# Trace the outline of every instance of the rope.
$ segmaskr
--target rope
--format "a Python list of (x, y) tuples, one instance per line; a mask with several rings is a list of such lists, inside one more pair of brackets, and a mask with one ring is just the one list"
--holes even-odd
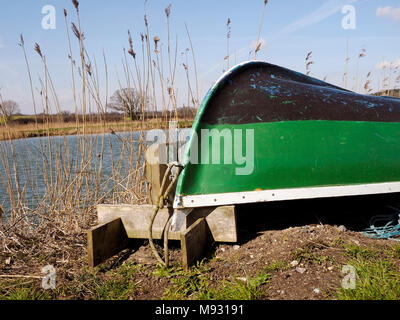
[[(163, 265), (167, 267), (169, 266), (168, 241), (168, 234), (171, 223), (172, 214), (168, 219), (165, 229), (164, 240), (164, 260), (163, 260), (155, 247), (152, 234), (152, 230), (154, 221), (160, 209), (163, 209), (167, 198), (173, 186), (177, 180), (179, 176), (181, 168), (180, 164), (176, 162), (172, 162), (174, 163), (169, 164), (163, 178), (158, 199), (156, 203), (155, 209), (150, 221), (149, 230), (148, 228), (149, 236), (149, 241), (153, 254), (159, 262)], [(163, 192), (166, 182), (167, 178), (171, 171), (173, 167), (177, 167), (177, 170), (172, 180), (163, 194)]]
[[(400, 215), (399, 211), (394, 208), (397, 212), (397, 214), (385, 215), (376, 216), (372, 218), (370, 224), (371, 224), (369, 228), (365, 229), (363, 233), (371, 238), (378, 239), (385, 239), (397, 241), (400, 241), (400, 239), (396, 239), (394, 238), (400, 236)], [(378, 227), (374, 225), (378, 222), (385, 223), (385, 225)]]

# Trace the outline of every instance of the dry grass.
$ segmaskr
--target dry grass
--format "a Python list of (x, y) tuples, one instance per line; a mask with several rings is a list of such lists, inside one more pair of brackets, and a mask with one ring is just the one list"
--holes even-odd
[[(62, 119), (62, 107), (53, 83), (52, 74), (48, 62), (46, 49), (34, 42), (33, 50), (27, 48), (27, 43), (21, 34), (19, 45), (24, 55), (32, 100), (34, 123), (23, 125), (3, 120), (0, 127), (0, 184), (8, 198), (8, 205), (3, 205), (2, 219), (0, 225), (0, 239), (12, 237), (15, 232), (25, 237), (32, 237), (51, 225), (67, 234), (86, 229), (95, 222), (95, 208), (98, 203), (148, 203), (148, 186), (145, 180), (144, 154), (150, 142), (145, 140), (145, 130), (157, 128), (166, 129), (170, 120), (177, 120), (179, 128), (191, 126), (190, 118), (180, 119), (178, 115), (176, 79), (178, 75), (178, 42), (170, 38), (171, 5), (165, 9), (168, 39), (163, 40), (157, 36), (151, 37), (149, 31), (149, 17), (144, 14), (144, 32), (140, 33), (140, 46), (136, 48), (135, 35), (128, 33), (128, 56), (123, 48), (122, 75), (117, 74), (119, 89), (134, 89), (139, 99), (138, 111), (141, 115), (139, 121), (106, 122), (109, 102), (109, 69), (107, 59), (103, 52), (101, 63), (88, 54), (83, 24), (80, 18), (79, 1), (73, 1), (74, 12), (64, 11), (68, 60), (71, 76), (71, 94), (74, 102), (75, 122), (64, 123)], [(188, 90), (181, 89), (183, 93), (188, 92), (188, 108), (197, 108), (199, 96), (195, 55), (192, 51), (193, 61), (186, 61), (187, 69), (181, 70), (187, 80)], [(36, 82), (32, 76), (30, 62), (32, 53), (41, 63), (43, 71)], [(32, 141), (19, 139), (39, 136), (43, 138)], [(162, 51), (166, 41), (168, 54), (165, 58)], [(162, 101), (158, 101), (157, 91), (162, 92)], [(193, 46), (187, 29), (190, 46), (193, 52)], [(71, 143), (70, 135), (76, 135), (76, 139)], [(191, 83), (196, 83), (194, 92), (191, 87)], [(154, 111), (163, 111), (161, 116)], [(4, 100), (0, 93), (0, 104)]]

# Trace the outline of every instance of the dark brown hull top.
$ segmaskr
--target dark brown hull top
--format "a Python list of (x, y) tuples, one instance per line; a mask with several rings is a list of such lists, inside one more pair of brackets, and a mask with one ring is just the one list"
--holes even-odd
[(201, 122), (212, 125), (219, 124), (243, 124), (265, 122), (319, 120), (347, 121), (396, 122), (400, 122), (400, 99), (359, 94), (340, 88), (319, 80), (285, 68), (263, 62), (254, 62), (240, 66), (232, 71), (230, 75), (221, 82), (209, 102)]

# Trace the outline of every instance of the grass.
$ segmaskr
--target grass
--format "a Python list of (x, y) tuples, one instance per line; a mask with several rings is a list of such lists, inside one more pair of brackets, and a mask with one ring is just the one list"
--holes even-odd
[(231, 280), (226, 280), (218, 281), (216, 285), (209, 273), (209, 268), (201, 262), (196, 266), (191, 268), (186, 272), (179, 270), (160, 268), (160, 276), (174, 277), (171, 280), (172, 286), (165, 290), (163, 296), (163, 300), (220, 300), (255, 300), (260, 299), (266, 296), (266, 292), (263, 287), (269, 280), (272, 275), (265, 273), (260, 273), (254, 277), (246, 276), (246, 278), (236, 277)]
[(254, 277), (246, 277), (246, 281), (236, 278), (230, 281), (222, 281), (216, 288), (208, 290), (204, 296), (204, 294), (199, 296), (199, 299), (206, 300), (204, 299), (219, 300), (258, 300), (266, 297), (267, 295), (266, 291), (263, 289), (263, 285), (267, 284), (272, 275), (268, 274), (261, 273)]
[(348, 255), (354, 258), (359, 258), (368, 259), (374, 256), (376, 253), (375, 251), (369, 248), (365, 247), (361, 247), (357, 245), (351, 244), (349, 245), (345, 245), (344, 247)]
[(396, 245), (385, 250), (380, 250), (351, 244), (344, 246), (346, 256), (350, 257), (347, 264), (355, 268), (356, 280), (355, 289), (345, 289), (341, 287), (337, 290), (336, 295), (338, 299), (347, 300), (400, 300), (400, 267), (399, 263), (400, 255), (400, 246)]
[(130, 279), (125, 279), (122, 275), (117, 277), (108, 279), (95, 289), (93, 298), (97, 300), (126, 300), (133, 296), (139, 288), (137, 283), (134, 282)]
[(271, 277), (269, 273), (261, 272), (253, 277), (247, 275), (243, 278), (234, 275), (230, 280), (225, 279), (217, 281), (211, 277), (211, 270), (204, 261), (184, 272), (179, 266), (167, 268), (159, 265), (150, 270), (145, 266), (131, 262), (126, 262), (116, 267), (108, 264), (92, 269), (84, 267), (75, 275), (70, 278), (57, 277), (56, 290), (45, 290), (41, 288), (41, 281), (32, 279), (4, 281), (0, 283), (0, 300), (45, 300), (60, 299), (125, 300), (133, 299), (139, 294), (146, 293), (155, 288), (143, 287), (141, 282), (145, 279), (149, 279), (154, 283), (164, 280), (165, 289), (161, 296), (162, 300), (253, 300), (262, 299), (267, 296), (267, 284)]
[(325, 264), (328, 262), (332, 262), (332, 258), (328, 256), (319, 254), (318, 251), (322, 249), (322, 243), (321, 245), (314, 243), (308, 243), (302, 247), (295, 250), (292, 254), (292, 258), (300, 263), (302, 262), (306, 264), (316, 264), (320, 265)]
[(180, 268), (164, 269), (160, 269), (164, 272), (160, 274), (165, 277), (165, 272), (166, 270), (169, 277), (173, 277), (171, 281), (172, 282), (172, 286), (164, 291), (163, 298), (165, 300), (180, 300), (192, 298), (192, 299), (199, 295), (205, 295), (208, 290), (209, 286), (209, 282), (211, 279), (208, 274), (209, 269), (201, 262), (196, 265), (185, 272)]
[(59, 279), (56, 279), (56, 290), (45, 290), (41, 288), (41, 280), (32, 281), (20, 280), (7, 281), (0, 284), (0, 300), (39, 300), (66, 299), (70, 298), (77, 299), (110, 300), (126, 300), (134, 297), (141, 288), (140, 281), (136, 278), (145, 272), (145, 267), (134, 263), (126, 263), (116, 268), (110, 269), (95, 268), (95, 269), (84, 268), (74, 277), (68, 281)]
[(141, 265), (133, 263), (126, 263), (115, 269), (111, 269), (107, 271), (104, 270), (105, 273), (101, 281), (98, 281), (99, 277), (95, 275), (92, 279), (94, 284), (92, 286), (93, 298), (97, 300), (126, 300), (132, 298), (136, 294), (138, 290), (141, 290), (140, 281), (136, 280), (136, 276), (146, 269)]
[(281, 260), (277, 260), (272, 262), (265, 268), (265, 272), (271, 272), (282, 271), (286, 270), (290, 268), (290, 264), (288, 262)]
[(395, 258), (400, 259), (400, 245), (397, 245), (393, 247), (392, 252), (392, 256)]
[(355, 289), (348, 289), (340, 288), (337, 293), (338, 299), (345, 300), (400, 300), (400, 274), (398, 268), (395, 268), (392, 262), (382, 258), (376, 259), (371, 259), (360, 256), (357, 258), (351, 260), (347, 263), (355, 268), (356, 276), (356, 285)]
[(53, 299), (53, 295), (51, 291), (45, 290), (40, 288), (31, 280), (27, 281), (18, 279), (18, 280), (7, 281), (3, 283), (0, 287), (0, 300), (49, 300)]

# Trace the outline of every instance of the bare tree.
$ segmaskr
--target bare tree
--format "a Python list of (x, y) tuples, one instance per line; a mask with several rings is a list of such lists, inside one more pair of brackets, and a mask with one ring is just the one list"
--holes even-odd
[(122, 88), (124, 89), (116, 90), (111, 97), (108, 106), (111, 109), (120, 112), (122, 112), (132, 120), (138, 120), (140, 117), (140, 100), (141, 100), (140, 96), (134, 89), (130, 88)]
[(13, 115), (20, 112), (19, 104), (12, 100), (8, 100), (1, 103), (0, 104), (0, 111), (7, 121), (10, 120)]

